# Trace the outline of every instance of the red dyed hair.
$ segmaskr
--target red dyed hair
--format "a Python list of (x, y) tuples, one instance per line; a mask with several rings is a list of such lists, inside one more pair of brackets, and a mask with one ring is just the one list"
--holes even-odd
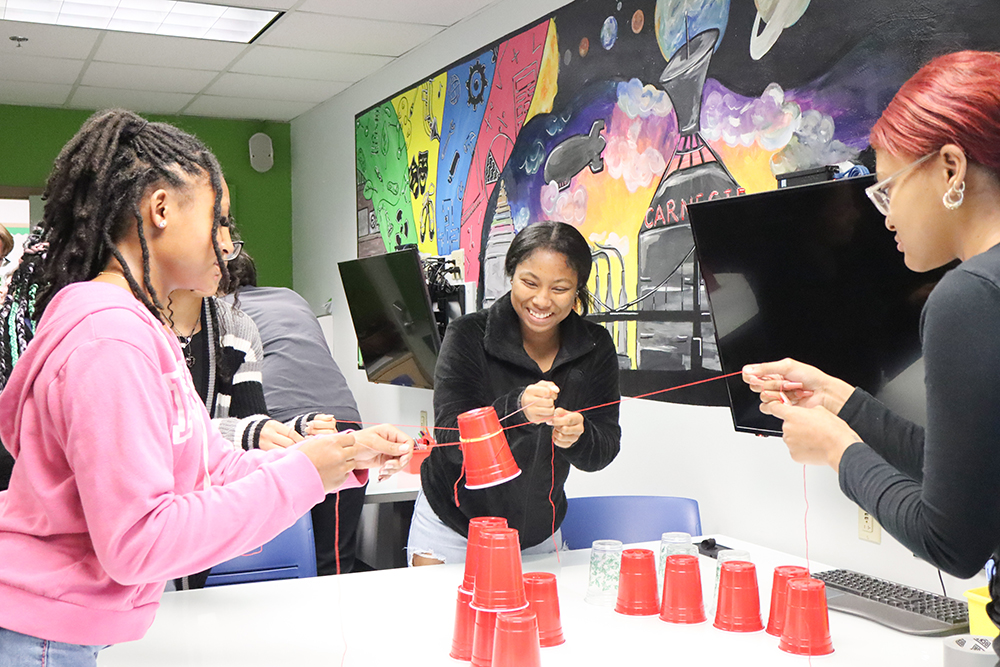
[(919, 157), (932, 152), (949, 143), (957, 145), (964, 151), (968, 159), (1000, 175), (1000, 52), (962, 51), (934, 58), (909, 79), (896, 94), (872, 129), (870, 139), (872, 147), (896, 156), (905, 155)]

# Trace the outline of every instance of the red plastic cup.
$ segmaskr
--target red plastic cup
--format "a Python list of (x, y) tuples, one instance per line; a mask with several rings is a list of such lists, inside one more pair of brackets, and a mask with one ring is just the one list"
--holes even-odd
[(537, 618), (538, 633), (540, 646), (545, 647), (550, 647), (563, 644), (565, 640), (562, 630), (556, 578), (555, 574), (543, 572), (532, 572), (523, 574), (525, 592), (530, 608), (535, 614)]
[(720, 577), (718, 602), (714, 626), (725, 631), (738, 632), (755, 632), (763, 629), (760, 611), (759, 591), (754, 563), (734, 560), (722, 563)]
[(458, 426), (466, 480), (465, 485), (467, 489), (478, 489), (490, 487), (509, 481), (521, 473), (512, 455), (494, 408), (489, 406), (462, 413), (458, 417)]
[(666, 557), (660, 615), (660, 619), (667, 622), (689, 624), (700, 623), (707, 620), (703, 602), (700, 571), (697, 557), (684, 554), (674, 554)]
[(492, 612), (475, 611), (476, 616), (471, 660), (471, 664), (476, 667), (491, 667), (497, 614)]
[(432, 448), (430, 447), (426, 447), (421, 449), (415, 448), (411, 459), (404, 468), (405, 472), (416, 475), (420, 475), (420, 468), (424, 460), (430, 455)]
[(492, 667), (541, 667), (541, 662), (538, 626), (535, 613), (530, 608), (521, 611), (497, 614), (492, 661)]
[(510, 528), (493, 527), (481, 529), (479, 552), (472, 600), (469, 606), (478, 611), (501, 612), (516, 611), (527, 607), (528, 603), (525, 594), (518, 536), (518, 530)]
[(467, 545), (464, 578), (461, 587), (471, 595), (474, 590), (475, 575), (479, 557), (480, 535), (483, 528), (494, 527), (507, 527), (507, 520), (502, 517), (476, 517), (471, 519), (470, 518)]
[(786, 609), (787, 595), (787, 584), (792, 579), (809, 577), (809, 572), (807, 568), (799, 566), (778, 566), (774, 570), (769, 612), (769, 618), (766, 632), (777, 637), (781, 637)]
[(615, 611), (627, 615), (656, 615), (659, 611), (659, 605), (654, 551), (647, 549), (627, 549), (622, 552), (617, 601)]
[(452, 644), (450, 655), (454, 659), (467, 661), (471, 659), (474, 639), (476, 616), (477, 612), (468, 606), (473, 595), (459, 587), (457, 596), (455, 622)]
[(830, 654), (834, 651), (829, 628), (828, 611), (824, 582), (813, 578), (790, 579), (787, 584), (787, 596), (785, 620), (779, 644), (780, 649), (789, 653), (809, 656)]

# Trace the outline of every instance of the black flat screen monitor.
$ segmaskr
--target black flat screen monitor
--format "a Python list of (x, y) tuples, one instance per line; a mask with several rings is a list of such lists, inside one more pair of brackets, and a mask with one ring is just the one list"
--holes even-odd
[(440, 341), (418, 252), (411, 249), (338, 263), (366, 374), (370, 382), (429, 388), (433, 388), (434, 369)]
[[(696, 249), (709, 298), (723, 373), (737, 372), (747, 363), (796, 358), (877, 395), (886, 385), (921, 357), (918, 328), (921, 310), (930, 291), (945, 270), (919, 274), (907, 269), (883, 218), (866, 197), (864, 189), (875, 181), (873, 176), (866, 176), (691, 204), (689, 211)], [(759, 412), (759, 399), (737, 375), (726, 379), (735, 430), (780, 435), (781, 421)]]

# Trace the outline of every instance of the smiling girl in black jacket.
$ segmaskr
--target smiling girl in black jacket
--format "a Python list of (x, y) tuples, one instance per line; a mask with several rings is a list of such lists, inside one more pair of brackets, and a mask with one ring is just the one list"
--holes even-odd
[[(527, 227), (516, 236), (506, 256), (505, 269), (512, 282), (512, 290), (486, 310), (464, 316), (448, 326), (435, 370), (434, 408), (438, 443), (458, 443), (457, 416), (469, 410), (492, 405), (502, 420), (510, 449), (523, 474), (505, 484), (472, 491), (459, 484), (455, 503), (455, 484), (462, 474), (462, 453), (457, 446), (435, 448), (421, 467), (422, 492), (417, 501), (407, 549), (413, 565), (464, 561), (469, 519), (478, 516), (502, 516), (518, 531), (522, 549), (551, 550), (557, 540), (546, 543), (562, 521), (567, 508), (564, 486), (571, 465), (587, 472), (601, 470), (612, 462), (620, 449), (618, 359), (611, 337), (603, 327), (585, 320), (574, 309), (578, 304), (586, 314), (586, 286), (591, 268), (590, 248), (584, 238), (572, 225), (556, 222), (540, 222)], [(613, 403), (583, 412), (587, 407)]]

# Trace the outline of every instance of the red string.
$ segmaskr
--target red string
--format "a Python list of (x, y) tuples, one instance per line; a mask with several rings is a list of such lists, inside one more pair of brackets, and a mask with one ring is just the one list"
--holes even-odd
[[(806, 477), (807, 465), (803, 464), (803, 491), (805, 503), (804, 522), (805, 557), (807, 570), (811, 572), (811, 568), (809, 554), (808, 525), (808, 516), (809, 506), (806, 483)], [(808, 664), (812, 667), (811, 654), (808, 658)]]
[(808, 524), (808, 516), (809, 506), (806, 483), (806, 475), (807, 467), (804, 463), (803, 468), (803, 491), (805, 503), (804, 522), (804, 529), (805, 551), (806, 564), (807, 569), (811, 570), (809, 555)]
[(341, 573), (341, 563), (339, 549), (339, 539), (340, 517), (339, 512), (340, 496), (339, 491), (336, 495), (335, 506), (335, 548), (336, 572), (339, 576)]
[(552, 516), (551, 537), (554, 545), (557, 558), (557, 562), (561, 563), (559, 548), (559, 545), (555, 538), (556, 528), (555, 530), (556, 510), (552, 496), (554, 489), (554, 476), (555, 478), (554, 465), (555, 448), (554, 433), (551, 443), (551, 478), (550, 489), (548, 497), (552, 510)]
[[(737, 371), (732, 373), (717, 376), (681, 385), (658, 390), (635, 396), (627, 397), (606, 403), (580, 409), (575, 412), (583, 412), (624, 402), (628, 400), (633, 400), (690, 387), (717, 380), (740, 375), (743, 371)], [(372, 422), (338, 419), (339, 422), (361, 425), (377, 425), (384, 422)], [(447, 430), (458, 431), (457, 427), (434, 426), (434, 430)], [(409, 428), (420, 429), (424, 426), (396, 424), (397, 428)], [(530, 406), (530, 404), (507, 415), (498, 421), (502, 421)], [(430, 447), (453, 446), (459, 443), (436, 443)], [(527, 425), (526, 423), (503, 427), (505, 431)]]

